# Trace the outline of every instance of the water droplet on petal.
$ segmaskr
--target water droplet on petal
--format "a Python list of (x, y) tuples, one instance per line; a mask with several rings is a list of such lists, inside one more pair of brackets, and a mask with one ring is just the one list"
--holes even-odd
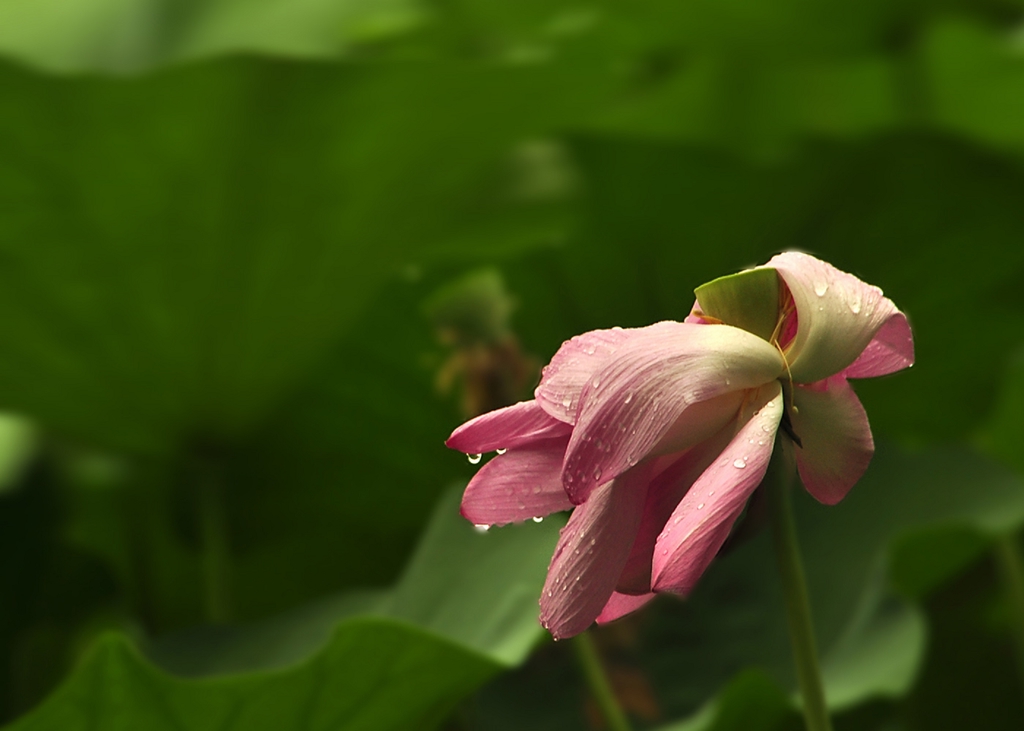
[(572, 403), (572, 399), (569, 397), (565, 397), (562, 401), (562, 405), (567, 409), (571, 407)]
[(592, 384), (594, 388), (598, 388), (600, 386), (600, 382), (601, 382), (599, 377), (595, 377), (593, 380)]
[(850, 310), (855, 315), (860, 313), (862, 307), (861, 300), (858, 298), (849, 303)]
[(499, 448), (495, 450), (497, 455), (502, 455), (506, 453), (508, 449), (503, 448)]
[(736, 468), (745, 468), (746, 464), (745, 460), (741, 458), (737, 458), (737, 459), (733, 461), (733, 466)]
[(543, 488), (539, 485), (535, 485), (533, 488), (533, 493), (536, 494), (540, 494)]
[(705, 504), (704, 502), (698, 504), (697, 509), (703, 509), (703, 508)]
[(633, 392), (628, 392), (623, 403), (628, 404), (632, 401), (633, 397)]
[(488, 531), (491, 526), (487, 524), (475, 524), (474, 527), (475, 530), (480, 533), (484, 533)]
[(601, 479), (602, 474), (602, 470), (598, 467), (594, 469), (593, 473), (593, 477), (595, 481), (597, 481)]
[(467, 454), (467, 458), (469, 463), (474, 465), (480, 463), (482, 458), (482, 454)]
[(677, 524), (681, 522), (682, 521), (682, 517), (681, 516), (674, 518), (673, 524)]
[(543, 516), (536, 516), (532, 518), (533, 522), (537, 523), (541, 523), (544, 520)]
[(829, 286), (827, 282), (822, 281), (814, 283), (814, 290), (816, 295), (820, 297), (824, 296), (827, 293)]

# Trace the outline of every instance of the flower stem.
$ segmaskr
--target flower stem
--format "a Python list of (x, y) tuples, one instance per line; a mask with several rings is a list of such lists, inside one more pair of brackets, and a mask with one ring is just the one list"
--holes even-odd
[(1011, 625), (1016, 645), (1019, 681), (1024, 685), (1024, 561), (1017, 536), (1010, 534), (999, 539), (995, 545), (994, 557), (1010, 603), (1011, 611)]
[(230, 595), (229, 591), (230, 555), (225, 510), (221, 466), (212, 460), (200, 460), (198, 468), (198, 493), (203, 555), (203, 565), (205, 585), (205, 611), (207, 620), (212, 623), (224, 623), (230, 620)]
[(791, 452), (793, 446), (780, 436), (772, 472), (766, 486), (769, 496), (773, 540), (783, 591), (790, 637), (807, 731), (832, 731), (818, 658), (805, 576), (799, 550), (796, 528), (791, 505), (791, 492), (794, 469)]
[(606, 720), (611, 731), (630, 731), (630, 727), (625, 715), (615, 697), (592, 639), (587, 631), (576, 636), (573, 640), (573, 645), (578, 661), (590, 690), (598, 704), (603, 715)]

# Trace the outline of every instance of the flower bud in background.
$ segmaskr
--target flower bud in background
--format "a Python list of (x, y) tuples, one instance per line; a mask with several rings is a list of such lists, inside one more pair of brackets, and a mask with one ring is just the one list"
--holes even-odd
[(507, 291), (500, 273), (491, 268), (470, 273), (435, 292), (424, 305), (425, 314), (431, 322), (440, 343), (451, 350), (438, 372), (435, 385), (445, 395), (458, 387), (461, 413), (467, 418), (511, 404), (521, 398), (535, 377), (539, 366), (536, 360), (523, 352), (509, 322), (516, 303)]

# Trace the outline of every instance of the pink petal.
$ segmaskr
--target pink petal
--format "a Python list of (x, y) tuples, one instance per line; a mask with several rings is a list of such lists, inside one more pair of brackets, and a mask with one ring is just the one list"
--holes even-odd
[(666, 529), (658, 538), (654, 554), (652, 588), (657, 592), (689, 593), (721, 547), (750, 496), (760, 483), (768, 467), (783, 409), (783, 398), (780, 385), (774, 382), (759, 390), (757, 397), (749, 404), (744, 415), (754, 412), (714, 463), (695, 482), (668, 520)]
[(550, 566), (540, 601), (542, 625), (557, 639), (572, 636), (586, 630), (602, 611), (610, 598), (628, 556), (639, 526), (651, 471), (650, 463), (645, 463), (595, 490), (588, 501), (575, 509), (562, 533)]
[(509, 451), (492, 459), (479, 470), (467, 486), (462, 499), (461, 514), (476, 525), (499, 525), (547, 515), (572, 508), (561, 482), (560, 472), (568, 437), (538, 441)]
[(649, 488), (642, 521), (625, 567), (617, 585), (617, 591), (634, 594), (650, 591), (653, 559), (656, 543), (668, 520), (688, 490), (728, 445), (735, 435), (739, 425), (734, 417), (732, 422), (711, 437), (682, 453), (652, 480)]
[(480, 454), (498, 449), (508, 449), (530, 443), (537, 440), (567, 435), (571, 430), (570, 426), (551, 417), (542, 410), (537, 402), (530, 400), (483, 414), (459, 426), (446, 441), (447, 447), (470, 454)]
[(772, 381), (783, 372), (784, 364), (776, 348), (755, 335), (731, 326), (664, 322), (634, 331), (582, 390), (579, 416), (570, 440), (562, 475), (567, 493), (576, 504), (583, 502), (596, 486), (610, 480), (653, 453), (684, 449), (714, 434), (735, 415), (742, 395), (737, 392)]
[(792, 426), (804, 445), (796, 450), (798, 472), (805, 487), (819, 502), (829, 505), (838, 503), (865, 472), (872, 458), (874, 446), (868, 418), (858, 398), (844, 377), (838, 376), (808, 387), (796, 386), (793, 396), (796, 408), (792, 415)]
[(639, 595), (631, 595), (614, 592), (599, 615), (596, 620), (598, 624), (605, 624), (611, 622), (635, 611), (646, 605), (655, 598), (656, 594), (650, 593)]
[(535, 391), (535, 399), (548, 414), (569, 424), (574, 424), (579, 407), (581, 391), (596, 371), (636, 330), (630, 329), (614, 328), (587, 332), (564, 342), (551, 361), (543, 370), (541, 382)]
[(793, 380), (802, 383), (816, 382), (838, 373), (854, 363), (886, 322), (899, 311), (891, 301), (883, 296), (881, 290), (812, 256), (798, 252), (787, 252), (776, 256), (765, 265), (778, 271), (793, 296), (798, 316), (798, 329), (787, 353)]
[(711, 324), (703, 314), (700, 308), (699, 303), (695, 300), (690, 312), (683, 321), (687, 323), (698, 324)]
[(854, 363), (842, 373), (848, 378), (862, 378), (882, 376), (898, 371), (913, 365), (915, 358), (913, 336), (905, 315), (898, 312), (889, 318)]

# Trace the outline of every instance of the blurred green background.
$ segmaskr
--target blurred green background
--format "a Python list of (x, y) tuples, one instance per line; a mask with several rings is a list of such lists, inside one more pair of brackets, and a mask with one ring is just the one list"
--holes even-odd
[[(483, 730), (604, 728), (566, 643), (551, 644), (536, 625), (536, 602), (559, 521), (476, 533), (457, 516), (458, 489), (475, 469), (442, 442), (465, 417), (529, 396), (540, 367), (566, 338), (589, 329), (685, 317), (696, 285), (795, 247), (881, 286), (912, 321), (918, 352), (912, 371), (857, 385), (879, 444), (874, 466), (842, 505), (828, 510), (802, 498), (797, 505), (830, 700), (840, 730), (1019, 729), (1024, 721), (1024, 576), (1016, 537), (1024, 517), (1024, 5), (1017, 0), (901, 0), (825, 6), (803, 0), (573, 2), (558, 0), (8, 0), (0, 6), (0, 628), (0, 719), (9, 730)], [(669, 598), (594, 635), (618, 696), (638, 728), (769, 731), (800, 728), (778, 588), (761, 534), (721, 557), (686, 603)]]

